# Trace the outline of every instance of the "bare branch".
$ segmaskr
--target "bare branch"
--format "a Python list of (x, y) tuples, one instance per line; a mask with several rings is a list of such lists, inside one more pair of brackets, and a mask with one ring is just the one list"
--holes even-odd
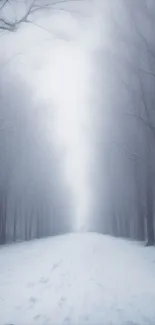
[(147, 121), (149, 120), (147, 120), (141, 116), (135, 113), (129, 112), (123, 112), (124, 115), (127, 115), (135, 118), (139, 120), (144, 124), (148, 126), (153, 132), (154, 137), (155, 135), (155, 125), (152, 125), (152, 124)]
[(120, 152), (125, 155), (125, 157), (129, 159), (135, 161), (133, 162), (137, 161), (140, 164), (145, 166), (146, 167), (150, 169), (152, 167), (150, 163), (150, 162), (143, 161), (142, 156), (140, 156), (137, 152), (133, 152), (126, 147), (124, 143), (119, 143), (116, 141), (111, 141), (109, 144), (113, 146), (115, 146), (113, 147), (119, 149)]
[(129, 13), (130, 11), (130, 16), (135, 27), (137, 33), (145, 46), (146, 49), (149, 54), (155, 59), (155, 52), (152, 48), (151, 44), (149, 44), (149, 43), (141, 31), (132, 13), (128, 2), (126, 2), (126, 4), (128, 7)]
[(9, 126), (5, 126), (1, 128), (0, 127), (0, 132), (1, 132), (9, 128), (12, 128), (12, 125), (7, 125)]
[(6, 1), (5, 0), (0, 8), (1, 11), (9, 1), (7, 0)]
[[(29, 16), (35, 12), (38, 11), (45, 9), (50, 9), (51, 7), (52, 11), (56, 5), (59, 5), (63, 3), (74, 2), (80, 2), (84, 0), (62, 0), (54, 1), (50, 3), (43, 5), (36, 4), (36, 0), (33, 0), (24, 14), (20, 19), (12, 21), (4, 17), (0, 17), (0, 30), (2, 30), (15, 31), (21, 23), (26, 22), (33, 23), (29, 20)], [(10, 0), (6, 0), (1, 7), (0, 10), (4, 8), (9, 1)], [(58, 6), (58, 10), (66, 10), (63, 8), (59, 8)], [(72, 9), (71, 12), (74, 12)], [(71, 11), (69, 10), (67, 9), (67, 11)], [(41, 29), (41, 26), (37, 26), (40, 27)]]

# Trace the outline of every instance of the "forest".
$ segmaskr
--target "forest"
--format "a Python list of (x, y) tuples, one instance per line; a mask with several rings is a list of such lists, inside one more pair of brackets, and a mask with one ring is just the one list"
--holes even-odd
[[(38, 96), (40, 91), (35, 84), (40, 63), (44, 69), (43, 58), (38, 56), (40, 47), (36, 46), (35, 53), (30, 50), (36, 40), (41, 43), (48, 37), (49, 43), (55, 42), (52, 35), (49, 17), (63, 11), (62, 15), (73, 15), (75, 20), (81, 19), (84, 30), (84, 21), (87, 21), (88, 28), (85, 28), (85, 38), (91, 38), (87, 44), (87, 49), (90, 68), (89, 72), (88, 101), (85, 116), (87, 123), (85, 146), (89, 147), (89, 153), (85, 170), (87, 183), (84, 195), (87, 196), (88, 186), (90, 194), (87, 200), (87, 226), (87, 230), (143, 241), (147, 240), (148, 245), (154, 245), (155, 159), (155, 69), (155, 44), (153, 31), (155, 23), (155, 4), (153, 0), (141, 1), (118, 0), (106, 2), (95, 1), (90, 12), (82, 11), (92, 1), (19, 1), (21, 2), (0, 0), (0, 17), (0, 140), (0, 243), (2, 244), (54, 235), (72, 231), (74, 223), (74, 213), (78, 208), (75, 204), (72, 187), (66, 182), (64, 175), (64, 164), (66, 152), (65, 146), (57, 145), (54, 137), (56, 102), (51, 99)], [(31, 35), (31, 29), (35, 28), (32, 41), (25, 38)], [(28, 74), (27, 69), (31, 70), (31, 64), (37, 67)], [(59, 37), (63, 31), (55, 30)], [(17, 45), (22, 42), (21, 50)], [(47, 45), (46, 51), (52, 51)], [(72, 120), (67, 127), (71, 128)], [(27, 43), (23, 44), (23, 37)], [(73, 12), (72, 5), (76, 6)], [(31, 57), (31, 62), (26, 58)], [(95, 19), (91, 19), (94, 13)]]
[(155, 0), (0, 0), (0, 325), (155, 325), (155, 124)]

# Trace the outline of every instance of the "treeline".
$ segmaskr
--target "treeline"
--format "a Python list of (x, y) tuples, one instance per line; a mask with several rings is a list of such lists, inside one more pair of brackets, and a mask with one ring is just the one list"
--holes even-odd
[[(103, 37), (103, 45), (96, 51), (94, 60), (97, 60), (96, 72), (93, 77), (96, 82), (96, 88), (95, 97), (98, 109), (94, 109), (95, 130), (94, 143), (95, 158), (93, 166), (98, 172), (92, 180), (94, 192), (96, 199), (94, 204), (93, 215), (96, 215), (96, 221), (92, 218), (92, 228), (95, 227), (103, 232), (112, 234), (118, 236), (128, 237), (143, 240), (148, 237), (148, 245), (154, 244), (155, 186), (155, 40), (153, 31), (155, 26), (155, 2), (146, 0), (142, 1), (116, 0), (103, 3), (101, 10), (103, 17), (102, 23)], [(104, 32), (106, 29), (106, 37)]]
[(69, 204), (69, 191), (64, 181), (63, 168), (63, 152), (55, 146), (53, 135), (53, 121), (54, 117), (51, 113), (51, 107), (47, 107), (44, 102), (38, 102), (32, 92), (24, 81), (16, 73), (8, 73), (9, 69), (1, 69), (0, 86), (0, 182), (0, 245), (9, 242), (24, 240), (29, 240), (33, 238), (38, 238), (69, 231), (71, 207)]

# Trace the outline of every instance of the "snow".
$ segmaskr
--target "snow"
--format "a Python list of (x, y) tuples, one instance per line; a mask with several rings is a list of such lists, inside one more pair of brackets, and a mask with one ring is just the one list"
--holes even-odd
[(153, 325), (155, 321), (155, 248), (146, 248), (140, 243), (113, 238), (99, 234), (93, 233), (75, 233), (39, 240), (35, 240), (30, 242), (8, 245), (0, 248), (0, 324), (29, 325), (37, 324), (40, 325), (60, 325), (58, 324), (82, 325), (86, 324), (93, 325)]

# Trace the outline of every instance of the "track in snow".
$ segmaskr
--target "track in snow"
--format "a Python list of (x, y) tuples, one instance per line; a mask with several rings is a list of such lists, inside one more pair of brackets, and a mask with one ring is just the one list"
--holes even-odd
[(35, 324), (42, 325), (60, 325), (58, 324), (82, 325), (86, 324), (93, 325), (154, 325), (155, 315), (155, 252), (154, 248), (144, 248), (140, 244), (93, 233), (81, 233), (67, 235), (24, 243), (6, 246), (0, 248), (0, 324), (31, 325)]

